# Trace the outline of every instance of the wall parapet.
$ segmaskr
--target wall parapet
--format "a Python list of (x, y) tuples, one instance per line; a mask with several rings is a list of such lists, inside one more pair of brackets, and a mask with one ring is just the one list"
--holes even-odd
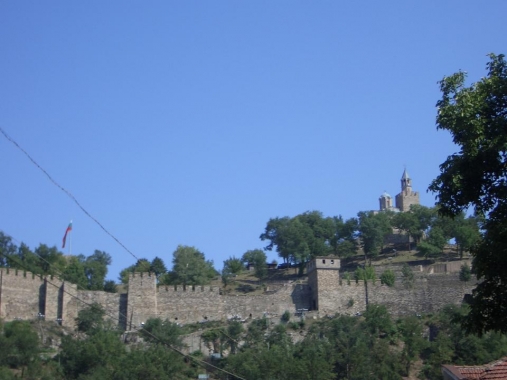
[(158, 285), (158, 292), (160, 293), (164, 292), (165, 293), (175, 292), (176, 293), (203, 293), (208, 292), (219, 293), (219, 287), (215, 286), (206, 285), (202, 286), (194, 286), (172, 285)]

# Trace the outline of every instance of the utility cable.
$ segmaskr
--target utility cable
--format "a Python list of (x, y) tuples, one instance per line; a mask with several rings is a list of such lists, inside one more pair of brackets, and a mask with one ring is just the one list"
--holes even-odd
[(138, 261), (140, 259), (131, 251), (117, 238), (110, 232), (94, 217), (85, 209), (71, 192), (66, 189), (53, 179), (49, 173), (35, 161), (35, 159), (31, 157), (29, 153), (25, 150), (0, 127), (0, 131), (8, 141), (9, 141), (28, 157), (28, 158), (38, 169), (42, 171), (51, 182), (61, 190), (69, 197), (73, 200), (76, 205), (93, 221), (107, 234), (112, 238), (123, 248)]

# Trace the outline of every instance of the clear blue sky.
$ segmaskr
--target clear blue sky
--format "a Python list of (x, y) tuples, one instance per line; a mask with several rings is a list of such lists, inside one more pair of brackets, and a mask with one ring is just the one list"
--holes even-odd
[[(486, 53), (507, 53), (507, 1), (277, 1), (57, 1), (29, 2), (0, 0), (0, 126), (107, 228), (139, 258), (161, 257), (170, 268), (172, 253), (179, 244), (196, 246), (220, 269), (225, 259), (267, 245), (258, 238), (270, 218), (294, 215), (316, 209), (328, 216), (354, 217), (359, 211), (378, 209), (378, 197), (385, 191), (398, 194), (405, 164), (424, 205), (434, 205), (434, 196), (425, 191), (447, 156), (456, 151), (447, 133), (435, 130), (436, 102), (440, 97), (437, 81), (461, 69), (467, 71), (472, 82), (485, 75)], [(18, 150), (0, 134), (0, 229), (34, 249), (40, 243), (59, 246), (68, 221), (73, 219), (72, 254), (91, 255), (96, 248), (111, 253), (113, 261), (108, 278), (117, 279), (118, 272), (136, 260), (106, 234)]]

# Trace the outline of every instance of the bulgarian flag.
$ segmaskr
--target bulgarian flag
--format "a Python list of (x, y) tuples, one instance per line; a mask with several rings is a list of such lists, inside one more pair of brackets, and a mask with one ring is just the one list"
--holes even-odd
[(66, 230), (64, 235), (63, 240), (62, 248), (64, 248), (66, 243), (67, 234), (71, 231), (72, 231), (72, 221), (71, 221), (68, 226)]

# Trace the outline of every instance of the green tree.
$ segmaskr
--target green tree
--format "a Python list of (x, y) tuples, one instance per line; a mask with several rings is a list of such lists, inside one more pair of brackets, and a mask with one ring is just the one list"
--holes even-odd
[(111, 280), (108, 280), (104, 282), (104, 286), (103, 290), (106, 292), (111, 293), (117, 293), (118, 290), (116, 285), (115, 281)]
[(361, 240), (366, 261), (367, 256), (370, 260), (378, 256), (382, 252), (385, 237), (391, 233), (392, 231), (390, 219), (392, 214), (388, 212), (381, 212), (376, 214), (373, 212), (358, 212), (359, 236)]
[(72, 283), (77, 285), (78, 289), (83, 290), (88, 288), (88, 280), (85, 273), (85, 267), (83, 261), (77, 256), (70, 256), (67, 260), (67, 264), (63, 272), (62, 271), (62, 276), (64, 280)]
[(507, 273), (504, 269), (507, 264), (507, 187), (504, 182), (507, 175), (507, 84), (507, 63), (502, 55), (490, 54), (490, 60), (487, 65), (488, 75), (477, 82), (465, 87), (466, 73), (460, 71), (440, 81), (441, 98), (438, 102), (437, 128), (449, 131), (455, 144), (460, 147), (460, 151), (449, 156), (440, 167), (442, 173), (431, 183), (430, 190), (437, 194), (437, 202), (443, 215), (455, 216), (472, 206), (476, 215), (485, 218), (482, 225), (483, 237), (473, 249), (473, 266), (479, 281), (473, 293), (470, 313), (466, 325), (468, 329), (483, 332), (489, 330), (507, 331)]
[(91, 334), (104, 327), (103, 321), (105, 314), (105, 310), (99, 303), (94, 303), (89, 306), (79, 311), (76, 319), (77, 329), (88, 334)]
[(466, 263), (461, 266), (459, 276), (460, 280), (466, 282), (470, 281), (472, 275), (470, 266)]
[(265, 253), (259, 249), (251, 250), (244, 253), (241, 259), (242, 263), (249, 263), (254, 265), (255, 271), (255, 276), (261, 280), (263, 280), (267, 275), (267, 269), (266, 262), (267, 258)]
[(244, 266), (242, 260), (233, 256), (228, 259), (224, 261), (224, 265), (223, 267), (225, 272), (235, 275), (239, 274), (244, 270)]
[(225, 288), (230, 282), (232, 277), (240, 273), (244, 270), (244, 265), (240, 258), (233, 257), (228, 258), (230, 259), (225, 260), (221, 275), (224, 286)]
[(309, 211), (291, 218), (287, 217), (270, 219), (266, 225), (265, 232), (260, 235), (261, 240), (268, 240), (271, 242), (264, 248), (271, 251), (275, 246), (279, 256), (283, 258), (285, 262), (293, 262), (299, 264), (301, 269), (312, 257), (327, 255), (331, 252), (330, 242), (336, 233), (335, 221), (331, 218), (323, 217), (322, 213), (318, 211)]
[(76, 379), (109, 378), (111, 369), (118, 368), (121, 359), (126, 353), (124, 344), (120, 341), (117, 331), (98, 329), (94, 334), (90, 335), (84, 339), (76, 339), (70, 336), (63, 336), (61, 344), (61, 350), (56, 360), (60, 363), (65, 379)]
[(376, 274), (373, 266), (367, 266), (364, 268), (359, 267), (355, 270), (354, 274), (356, 281), (361, 280), (365, 281), (370, 280), (375, 281), (376, 279)]
[(12, 256), (16, 255), (18, 248), (12, 241), (11, 237), (3, 233), (3, 231), (0, 231), (0, 267), (6, 267), (10, 265), (8, 259), (11, 255)]
[(458, 249), (458, 253), (462, 259), (465, 251), (471, 251), (475, 244), (481, 240), (481, 236), (479, 228), (479, 221), (477, 217), (471, 216), (465, 219), (462, 212), (460, 217), (462, 218), (456, 217), (456, 225), (453, 233)]
[(155, 257), (150, 264), (149, 259), (143, 258), (137, 260), (136, 264), (130, 266), (120, 271), (119, 279), (122, 284), (128, 284), (129, 276), (130, 273), (139, 272), (137, 273), (146, 272), (152, 272), (156, 275), (158, 283), (165, 283), (165, 277), (167, 270), (165, 265), (162, 259)]
[(395, 275), (393, 271), (389, 269), (387, 269), (382, 273), (380, 277), (381, 283), (386, 285), (390, 287), (394, 286), (395, 280)]
[(395, 327), (388, 312), (386, 307), (383, 305), (369, 304), (366, 309), (364, 315), (365, 319), (365, 323), (370, 333), (376, 336), (383, 334), (392, 335), (395, 331)]
[(19, 368), (22, 370), (21, 377), (23, 377), (23, 373), (27, 366), (38, 360), (38, 355), (40, 351), (38, 334), (30, 325), (27, 321), (12, 321), (4, 325), (3, 332), (3, 337), (0, 337), (1, 348), (2, 354), (0, 354), (0, 365), (7, 365), (14, 368)]
[(243, 325), (240, 322), (236, 321), (232, 321), (228, 326), (226, 335), (227, 343), (230, 348), (231, 355), (232, 354), (236, 354), (241, 336), (244, 331)]
[(107, 274), (108, 270), (108, 265), (110, 265), (112, 261), (111, 256), (107, 253), (99, 250), (95, 250), (93, 254), (87, 257), (84, 262), (85, 274), (87, 278), (89, 290), (103, 290), (104, 286), (105, 278)]
[[(17, 254), (13, 258), (13, 260), (10, 260), (11, 262), (10, 266), (23, 270), (27, 269), (31, 272), (37, 274), (43, 274), (43, 271), (39, 264), (39, 259), (29, 248), (26, 244), (23, 243), (19, 246)], [(21, 264), (18, 262), (21, 261)]]
[(423, 337), (422, 332), (422, 325), (419, 319), (411, 316), (412, 317), (405, 317), (400, 321), (398, 329), (400, 331), (401, 339), (404, 343), (401, 355), (401, 358), (405, 367), (405, 375), (408, 376), (412, 364), (419, 356), (419, 355), (426, 346), (426, 341)]
[[(422, 227), (415, 213), (410, 211), (406, 212), (402, 212), (396, 213), (393, 217), (391, 222), (392, 226), (406, 233), (409, 238), (412, 237), (416, 242), (419, 238), (422, 233)], [(409, 251), (411, 250), (410, 238), (408, 240), (408, 247)]]
[(159, 277), (167, 272), (167, 269), (162, 259), (158, 257), (155, 257), (152, 261), (150, 265), (150, 271), (154, 273), (155, 273), (158, 279)]
[(64, 270), (66, 265), (66, 261), (62, 253), (57, 250), (56, 246), (50, 247), (44, 244), (40, 244), (35, 250), (35, 253), (38, 258), (37, 264), (41, 269), (44, 274), (58, 275)]
[(217, 274), (217, 273), (213, 266), (213, 261), (206, 261), (204, 254), (194, 247), (179, 245), (173, 254), (173, 275), (172, 279), (176, 284), (191, 285), (201, 285), (208, 284)]
[(130, 273), (134, 273), (136, 270), (136, 266), (134, 265), (132, 265), (128, 267), (121, 270), (118, 278), (122, 284), (128, 284), (129, 280), (129, 275)]
[(260, 236), (261, 241), (269, 240), (269, 244), (263, 249), (270, 251), (276, 247), (276, 252), (278, 253), (279, 257), (283, 258), (284, 262), (289, 262), (291, 253), (291, 243), (289, 239), (288, 232), (290, 222), (291, 218), (287, 217), (279, 218), (271, 218), (266, 225), (265, 230)]
[(147, 341), (158, 344), (169, 345), (173, 347), (181, 348), (183, 345), (181, 337), (182, 332), (180, 327), (166, 319), (164, 321), (159, 318), (149, 318), (144, 324), (142, 329), (141, 334)]
[(308, 380), (330, 380), (336, 378), (333, 369), (332, 357), (330, 344), (320, 339), (314, 335), (311, 336), (295, 347), (295, 364), (297, 364), (299, 371), (298, 378)]
[(437, 257), (442, 255), (444, 248), (448, 241), (448, 238), (444, 234), (443, 230), (438, 226), (434, 226), (430, 231), (427, 239), (418, 245), (417, 250), (426, 257)]
[(141, 258), (136, 261), (135, 267), (135, 271), (138, 272), (150, 272), (151, 270), (151, 264), (149, 260), (145, 258)]
[(414, 287), (415, 279), (414, 273), (408, 264), (404, 263), (402, 267), (402, 279), (403, 285), (407, 288), (411, 289)]
[[(140, 379), (147, 380), (176, 380), (197, 379), (197, 373), (190, 367), (185, 364), (183, 358), (176, 352), (161, 345), (156, 345), (141, 349), (133, 349), (126, 355), (121, 356), (121, 359), (111, 375), (111, 380), (136, 380)], [(102, 376), (95, 376), (95, 378), (105, 378)]]
[(334, 233), (329, 242), (330, 245), (333, 251), (333, 254), (341, 258), (347, 258), (357, 254), (357, 241), (356, 237), (358, 228), (358, 221), (355, 217), (344, 221), (341, 215), (337, 217), (333, 217)]

